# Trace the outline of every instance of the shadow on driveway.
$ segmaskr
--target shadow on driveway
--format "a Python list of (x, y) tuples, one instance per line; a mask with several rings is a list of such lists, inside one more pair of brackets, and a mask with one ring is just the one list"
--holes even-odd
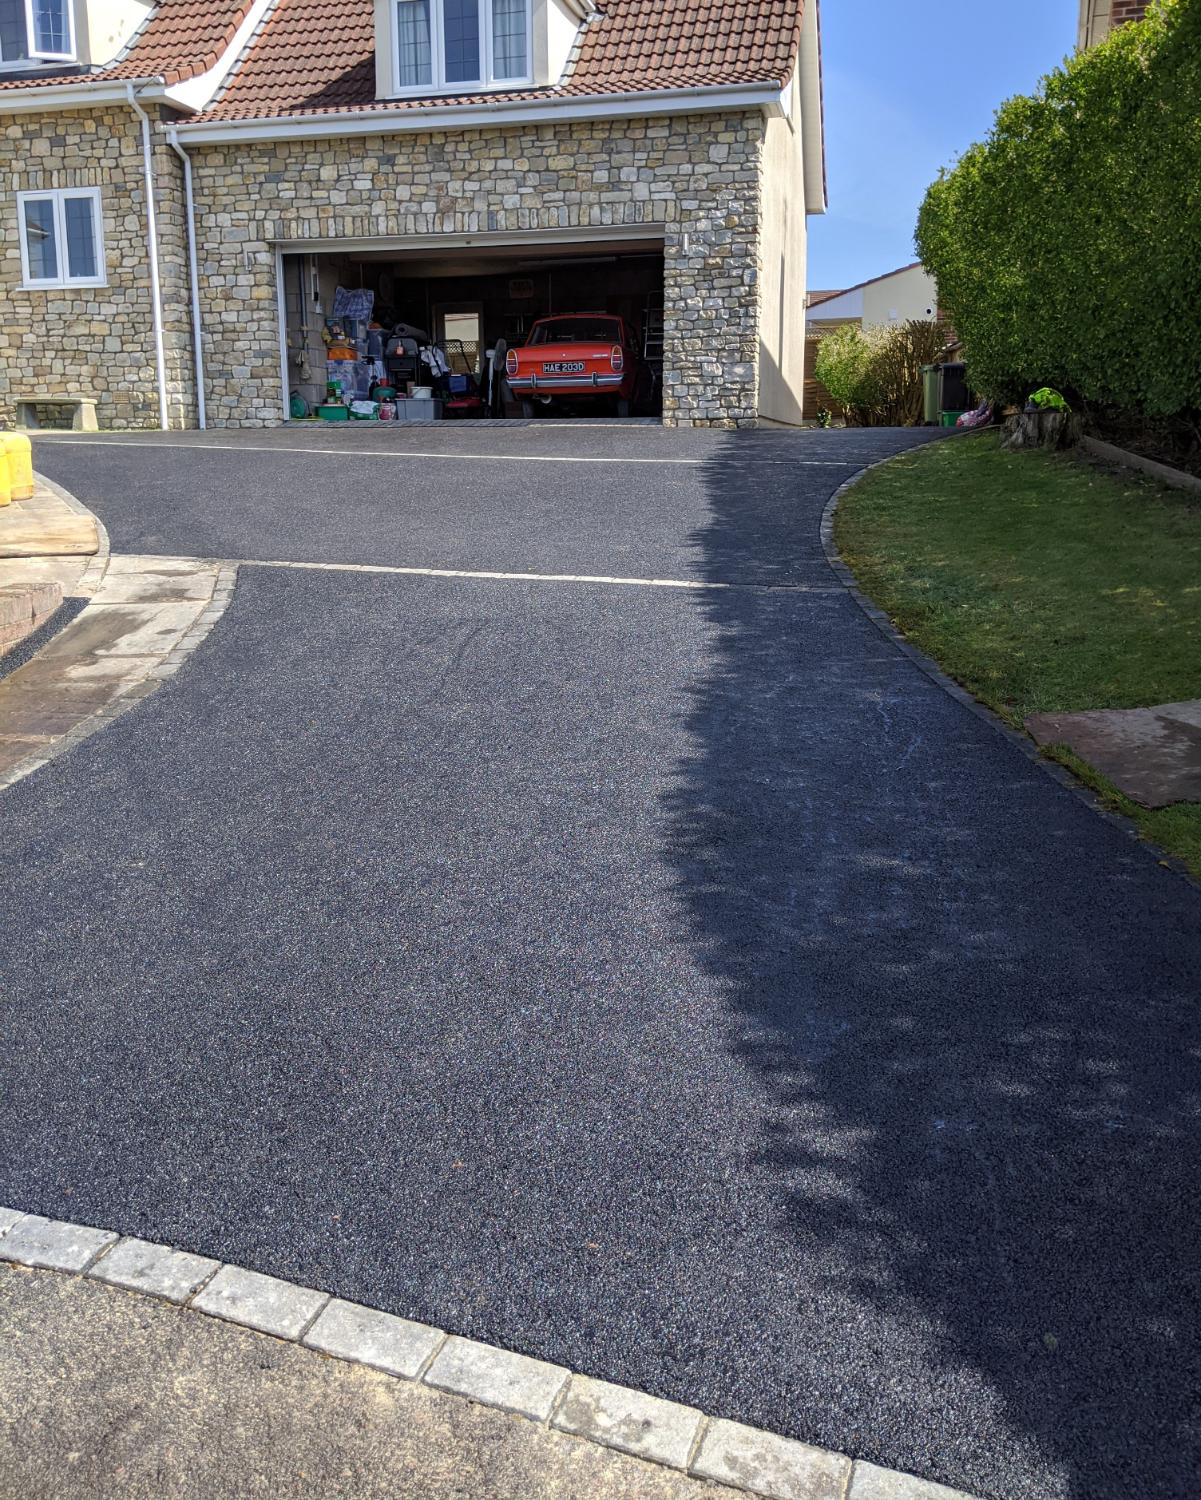
[[(843, 1447), (858, 1426), (864, 1452), (985, 1493), (1112, 1500), (1201, 1494), (1197, 1230), (1201, 897), (917, 673), (861, 615), (820, 660), (781, 625), (769, 598), (741, 591), (696, 596), (719, 641), (712, 670), (695, 689), (689, 724), (695, 744), (667, 801), (672, 859), (690, 942), (740, 1020), (739, 1057), (758, 1077), (768, 1103), (758, 1162), (774, 1173), (780, 1221), (813, 1277), (807, 1295), (842, 1312), (846, 1341), (815, 1359), (798, 1325), (799, 1361), (813, 1364), (807, 1436)], [(711, 524), (698, 534), (709, 578), (727, 577), (746, 537), (727, 457), (710, 465)], [(987, 1394), (958, 1398), (964, 1373)]]

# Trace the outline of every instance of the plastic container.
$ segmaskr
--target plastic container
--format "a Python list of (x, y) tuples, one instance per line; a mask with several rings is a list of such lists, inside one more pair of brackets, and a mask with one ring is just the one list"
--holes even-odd
[(0, 451), (0, 507), (8, 506), (11, 502), (10, 469), (9, 460), (6, 451)]
[(32, 498), (34, 488), (31, 441), (24, 433), (5, 433), (1, 435), (3, 451), (7, 457), (10, 494), (12, 500), (23, 500)]
[(378, 404), (369, 400), (357, 400), (351, 403), (350, 412), (351, 419), (357, 421), (374, 421), (378, 419)]
[(442, 402), (438, 400), (426, 400), (413, 397), (397, 404), (397, 420), (408, 421), (423, 421), (440, 420), (442, 416)]
[(433, 390), (432, 386), (423, 386), (413, 385), (409, 394), (412, 399), (422, 401), (428, 401), (432, 399), (433, 395)]
[(336, 423), (349, 421), (349, 412), (346, 406), (340, 403), (322, 404), (318, 409), (318, 415), (323, 421)]
[(397, 405), (395, 401), (381, 401), (378, 414), (380, 422), (391, 422), (397, 420)]
[(954, 428), (957, 424), (958, 420), (964, 413), (961, 411), (943, 411), (941, 414), (941, 426), (944, 428)]
[(941, 375), (938, 365), (928, 364), (921, 367), (923, 382), (923, 420), (926, 425), (938, 425), (940, 416)]

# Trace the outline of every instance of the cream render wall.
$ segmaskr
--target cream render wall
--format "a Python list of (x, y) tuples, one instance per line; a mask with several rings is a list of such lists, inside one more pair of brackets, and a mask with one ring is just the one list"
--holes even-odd
[(754, 425), (759, 411), (760, 329), (760, 199), (764, 120), (757, 110), (660, 119), (631, 119), (347, 139), (316, 139), (198, 147), (193, 155), (209, 422), (213, 425), (270, 425), (282, 419), (276, 272), (276, 251), (304, 251), (317, 241), (445, 235), (448, 241), (518, 231), (638, 226), (663, 237), (665, 321), (664, 421), (671, 425)]
[(759, 252), (760, 300), (759, 373), (759, 414), (769, 420), (796, 425), (803, 417), (807, 248), (807, 223), (804, 178), (804, 148), (799, 90), (794, 80), (789, 117), (766, 120), (761, 168), (761, 228)]
[(865, 326), (875, 326), (897, 321), (932, 318), (937, 312), (937, 288), (933, 277), (922, 266), (916, 266), (863, 287), (863, 321)]
[[(137, 118), (129, 108), (113, 106), (89, 111), (0, 115), (0, 303), (0, 424), (13, 425), (17, 395), (95, 395), (101, 426), (157, 426), (159, 421), (141, 139)], [(100, 187), (107, 286), (45, 290), (23, 288), (16, 194), (21, 191), (71, 187)], [(193, 425), (195, 417), (189, 329), (182, 174), (177, 159), (161, 141), (154, 152), (170, 425)]]
[(894, 273), (821, 302), (810, 310), (810, 325), (834, 324), (854, 320), (861, 321), (866, 328), (915, 319), (924, 320), (936, 316), (938, 304), (937, 288), (933, 277), (919, 265)]

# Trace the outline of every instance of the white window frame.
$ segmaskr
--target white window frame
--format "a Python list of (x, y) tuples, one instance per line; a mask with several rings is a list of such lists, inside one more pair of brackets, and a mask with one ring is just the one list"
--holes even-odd
[[(23, 288), (29, 290), (48, 290), (72, 288), (102, 287), (108, 284), (104, 248), (101, 188), (91, 187), (24, 191), (17, 193), (16, 198)], [(91, 203), (97, 274), (90, 277), (71, 277), (68, 272), (65, 202), (67, 198), (87, 199)], [(58, 275), (54, 278), (36, 279), (31, 276), (25, 207), (28, 201), (52, 201)]]
[(524, 73), (516, 78), (493, 79), (493, 0), (480, 0), (480, 27), (481, 79), (446, 81), (445, 62), (443, 0), (429, 0), (431, 16), (431, 83), (414, 86), (400, 84), (400, 30), (398, 16), (399, 0), (389, 0), (392, 39), (393, 93), (395, 97), (431, 96), (451, 93), (500, 91), (529, 86), (533, 81), (533, 0), (526, 0), (526, 52)]
[(77, 60), (77, 47), (75, 13), (75, 0), (65, 0), (68, 49), (60, 53), (35, 48), (35, 30), (33, 12), (33, 0), (24, 0), (27, 57), (22, 59), (0, 59), (0, 71), (6, 72), (40, 67), (44, 62), (55, 61), (73, 62)]

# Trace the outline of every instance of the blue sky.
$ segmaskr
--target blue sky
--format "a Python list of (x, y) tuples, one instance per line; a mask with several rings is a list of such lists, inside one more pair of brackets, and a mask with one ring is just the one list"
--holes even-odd
[(822, 0), (823, 56), (830, 205), (827, 216), (810, 218), (810, 289), (843, 288), (915, 260), (912, 238), (917, 212), (928, 183), (968, 145), (987, 132), (998, 104), (1012, 95), (1028, 92), (1075, 47), (1078, 0), (1021, 0), (1006, 6), (979, 0)]

